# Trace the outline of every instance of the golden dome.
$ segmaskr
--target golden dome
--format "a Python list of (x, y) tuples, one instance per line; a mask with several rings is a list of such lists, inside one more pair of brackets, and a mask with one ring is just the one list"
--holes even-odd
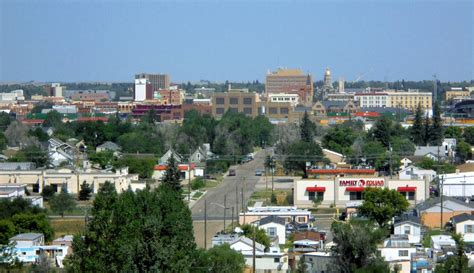
[(331, 72), (329, 68), (326, 68), (325, 74), (326, 76), (330, 76), (331, 74)]

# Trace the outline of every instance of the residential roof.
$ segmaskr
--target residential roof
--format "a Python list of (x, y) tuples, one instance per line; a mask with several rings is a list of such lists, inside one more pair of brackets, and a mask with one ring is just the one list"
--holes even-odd
[(431, 153), (431, 154), (436, 155), (439, 153), (440, 157), (444, 157), (443, 151), (444, 149), (444, 147), (440, 146), (417, 146), (415, 151), (414, 156), (424, 156)]
[(281, 225), (285, 225), (285, 220), (284, 218), (273, 215), (272, 216), (268, 216), (264, 218), (263, 218), (259, 221), (259, 225), (264, 225), (270, 223), (276, 223)]
[(102, 144), (98, 146), (97, 147), (97, 148), (106, 149), (113, 151), (117, 151), (121, 149), (121, 147), (115, 143), (110, 141), (107, 141)]
[[(441, 201), (440, 197), (434, 197), (436, 198), (432, 198), (428, 199), (421, 203), (417, 205), (417, 209), (420, 211), (423, 211), (430, 208), (435, 206), (440, 203), (441, 203)], [(474, 209), (474, 204), (470, 203), (467, 203), (463, 201), (452, 197), (444, 196), (443, 195), (443, 200), (444, 202), (449, 201)]]
[[(230, 243), (230, 245), (232, 245), (240, 241), (252, 247), (253, 247), (253, 243), (254, 243), (251, 239), (244, 236), (241, 236)], [(255, 242), (255, 249), (257, 251), (261, 251), (262, 253), (265, 249), (265, 246), (257, 242)]]
[(43, 237), (43, 234), (39, 233), (20, 233), (22, 234), (18, 234), (11, 238), (9, 239), (14, 241), (31, 240), (35, 240), (39, 238)]
[(35, 163), (31, 162), (1, 162), (0, 165), (0, 170), (5, 171), (24, 170), (32, 170), (36, 168)]
[(321, 240), (321, 235), (319, 232), (311, 231), (306, 231), (302, 232), (296, 232), (294, 235), (294, 241), (308, 240), (319, 241)]
[(421, 222), (419, 218), (413, 215), (402, 215), (402, 216), (395, 219), (395, 224), (393, 225), (400, 225), (407, 222), (412, 223), (417, 225), (421, 225)]
[(52, 241), (55, 242), (62, 242), (66, 241), (71, 242), (73, 241), (73, 237), (75, 236), (72, 235), (64, 235), (64, 236), (57, 238), (54, 240)]
[(454, 223), (459, 223), (470, 220), (474, 220), (474, 215), (465, 213), (463, 214), (457, 215), (451, 218)]
[(327, 101), (322, 101), (323, 106), (327, 109), (332, 107), (336, 107), (343, 108), (346, 106), (347, 102), (345, 101), (329, 101), (325, 100)]

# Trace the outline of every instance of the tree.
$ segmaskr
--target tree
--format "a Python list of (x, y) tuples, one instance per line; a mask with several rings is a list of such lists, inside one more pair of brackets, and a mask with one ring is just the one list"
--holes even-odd
[(114, 168), (119, 168), (128, 167), (129, 173), (134, 173), (138, 174), (140, 178), (144, 179), (148, 179), (152, 177), (153, 173), (153, 168), (155, 165), (156, 160), (154, 158), (148, 157), (125, 156), (116, 162), (114, 162)]
[(347, 126), (336, 126), (328, 131), (323, 137), (322, 144), (323, 147), (334, 151), (346, 155), (350, 152), (351, 147), (358, 136), (357, 135), (354, 130)]
[(215, 246), (208, 250), (207, 254), (210, 263), (209, 270), (205, 272), (219, 273), (221, 272), (226, 273), (243, 272), (245, 265), (245, 258), (241, 253), (234, 250), (230, 248), (230, 247), (228, 244), (226, 244)]
[(464, 162), (472, 158), (472, 153), (471, 146), (467, 143), (465, 141), (461, 141), (457, 144), (456, 149), (456, 155), (458, 159), (462, 162)]
[(469, 260), (465, 253), (465, 244), (460, 234), (454, 233), (451, 235), (456, 243), (456, 250), (455, 255), (449, 256), (445, 262), (437, 264), (434, 273), (449, 273), (453, 272), (460, 273), (471, 273), (472, 269), (469, 266)]
[(437, 146), (441, 145), (444, 137), (443, 126), (441, 118), (441, 111), (440, 106), (438, 101), (436, 101), (433, 110), (433, 123), (430, 129), (430, 134), (429, 143), (432, 145), (437, 145)]
[(60, 113), (55, 110), (51, 110), (46, 114), (46, 118), (43, 124), (43, 126), (47, 127), (51, 127), (56, 128), (61, 126), (62, 124), (62, 117)]
[(58, 213), (62, 217), (64, 217), (65, 212), (70, 211), (72, 211), (76, 206), (76, 202), (73, 196), (68, 193), (66, 188), (63, 188), (61, 192), (52, 196), (49, 201), (49, 204), (51, 209), (54, 213)]
[(42, 150), (39, 146), (30, 145), (23, 148), (19, 151), (11, 158), (10, 157), (9, 161), (14, 162), (31, 162), (35, 163), (36, 167), (40, 167), (47, 166), (49, 163), (49, 158), (46, 152)]
[(331, 251), (336, 260), (334, 264), (335, 268), (338, 272), (349, 273), (376, 265), (381, 270), (373, 272), (389, 272), (388, 266), (379, 255), (377, 250), (377, 246), (383, 239), (387, 233), (387, 231), (383, 229), (374, 227), (373, 223), (369, 221), (352, 220), (348, 223), (344, 222), (333, 222), (331, 229), (334, 237), (333, 241), (336, 245), (332, 247)]
[(308, 272), (308, 267), (306, 263), (303, 255), (301, 255), (297, 265), (296, 272), (297, 273), (304, 273)]
[(424, 123), (423, 134), (423, 146), (426, 145), (428, 145), (431, 137), (430, 134), (431, 134), (430, 119), (428, 115), (426, 115)]
[(392, 140), (391, 144), (392, 150), (395, 155), (404, 156), (409, 156), (413, 155), (416, 149), (416, 148), (410, 140), (406, 138), (398, 137), (393, 137)]
[[(448, 126), (445, 131), (444, 134), (446, 138), (454, 138), (458, 141), (461, 141), (462, 139), (462, 131), (461, 127), (455, 126)], [(468, 127), (465, 129), (469, 128), (471, 127)]]
[(390, 144), (392, 132), (392, 121), (383, 115), (382, 117), (377, 120), (372, 131), (372, 133), (374, 140), (379, 141), (386, 148), (388, 148)]
[(301, 140), (308, 143), (312, 143), (316, 128), (315, 124), (309, 119), (309, 115), (306, 110), (301, 121), (300, 128), (300, 132)]
[(109, 150), (105, 150), (107, 151), (102, 151), (95, 153), (96, 152), (89, 153), (88, 158), (89, 156), (89, 159), (92, 163), (99, 164), (101, 168), (105, 168), (108, 166), (112, 165), (114, 162), (115, 157), (113, 152)]
[(45, 185), (43, 188), (42, 192), (41, 194), (43, 198), (47, 201), (54, 195), (56, 191), (52, 185)]
[(380, 227), (385, 227), (390, 220), (395, 216), (399, 216), (408, 209), (409, 203), (404, 196), (395, 190), (391, 190), (386, 188), (381, 188), (369, 187), (364, 190), (364, 200), (362, 204), (359, 208), (359, 211), (361, 214), (378, 223)]
[(416, 111), (413, 125), (411, 129), (411, 137), (416, 146), (417, 145), (420, 146), (425, 144), (424, 138), (423, 125), (423, 111), (420, 104), (419, 103)]
[(45, 213), (40, 213), (34, 214), (30, 212), (24, 212), (13, 215), (10, 219), (15, 226), (17, 232), (20, 233), (31, 232), (35, 232), (44, 234), (46, 241), (51, 241), (54, 235), (54, 231), (51, 226), (49, 222)]
[(79, 200), (83, 201), (88, 200), (90, 199), (92, 192), (93, 191), (91, 186), (84, 180), (82, 184), (81, 185), (79, 193)]
[(175, 160), (174, 156), (170, 156), (167, 163), (167, 168), (164, 175), (162, 182), (164, 184), (168, 186), (172, 189), (178, 192), (181, 192), (180, 173), (177, 166), (176, 160)]
[(265, 246), (265, 248), (269, 248), (271, 244), (270, 240), (265, 231), (266, 230), (260, 229), (250, 224), (246, 224), (240, 227), (243, 231), (243, 235), (247, 237), (252, 239), (254, 236), (254, 232), (256, 240), (255, 241)]
[(288, 170), (301, 171), (303, 172), (303, 178), (308, 178), (306, 162), (310, 162), (312, 164), (319, 162), (326, 162), (322, 150), (318, 144), (313, 142), (297, 141), (288, 146), (288, 154), (284, 160), (284, 165)]
[(28, 133), (28, 129), (29, 130), (27, 126), (18, 121), (14, 121), (9, 124), (8, 128), (4, 131), (4, 135), (8, 141), (8, 145), (22, 148), (24, 147), (37, 145), (38, 143), (35, 137), (31, 137)]
[(9, 220), (5, 219), (1, 219), (3, 220), (0, 220), (0, 245), (3, 245), (8, 244), (10, 238), (17, 234), (16, 228), (14, 224)]
[(474, 127), (465, 127), (464, 130), (463, 137), (465, 141), (471, 145), (474, 145)]

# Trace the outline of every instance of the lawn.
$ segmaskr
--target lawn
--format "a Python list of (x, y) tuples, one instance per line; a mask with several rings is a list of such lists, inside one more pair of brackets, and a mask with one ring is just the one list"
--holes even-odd
[(56, 238), (65, 235), (73, 235), (84, 231), (85, 227), (85, 223), (84, 219), (50, 219), (50, 221), (51, 225), (54, 230)]

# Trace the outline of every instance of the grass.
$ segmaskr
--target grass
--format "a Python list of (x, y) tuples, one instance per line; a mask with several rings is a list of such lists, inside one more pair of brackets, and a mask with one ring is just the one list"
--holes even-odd
[(438, 235), (440, 235), (444, 233), (444, 231), (437, 229), (431, 229), (433, 230), (428, 230), (426, 234), (424, 235), (423, 240), (423, 247), (430, 247), (431, 241), (431, 236)]
[[(272, 193), (270, 188), (268, 191), (268, 193), (266, 190), (256, 191), (252, 194), (249, 200), (249, 202), (253, 202), (254, 203), (260, 201), (262, 202), (263, 201), (265, 205), (278, 205), (276, 204), (269, 204), (267, 203), (271, 202), (271, 197)], [(286, 193), (287, 195), (291, 194), (291, 190), (274, 190), (274, 193), (277, 197), (279, 194)]]
[(84, 219), (50, 219), (50, 221), (51, 225), (55, 232), (55, 237), (59, 237), (65, 235), (73, 235), (84, 231), (85, 226), (85, 222)]
[(200, 191), (197, 191), (193, 196), (192, 198), (195, 199), (197, 199), (203, 195), (204, 193)]

